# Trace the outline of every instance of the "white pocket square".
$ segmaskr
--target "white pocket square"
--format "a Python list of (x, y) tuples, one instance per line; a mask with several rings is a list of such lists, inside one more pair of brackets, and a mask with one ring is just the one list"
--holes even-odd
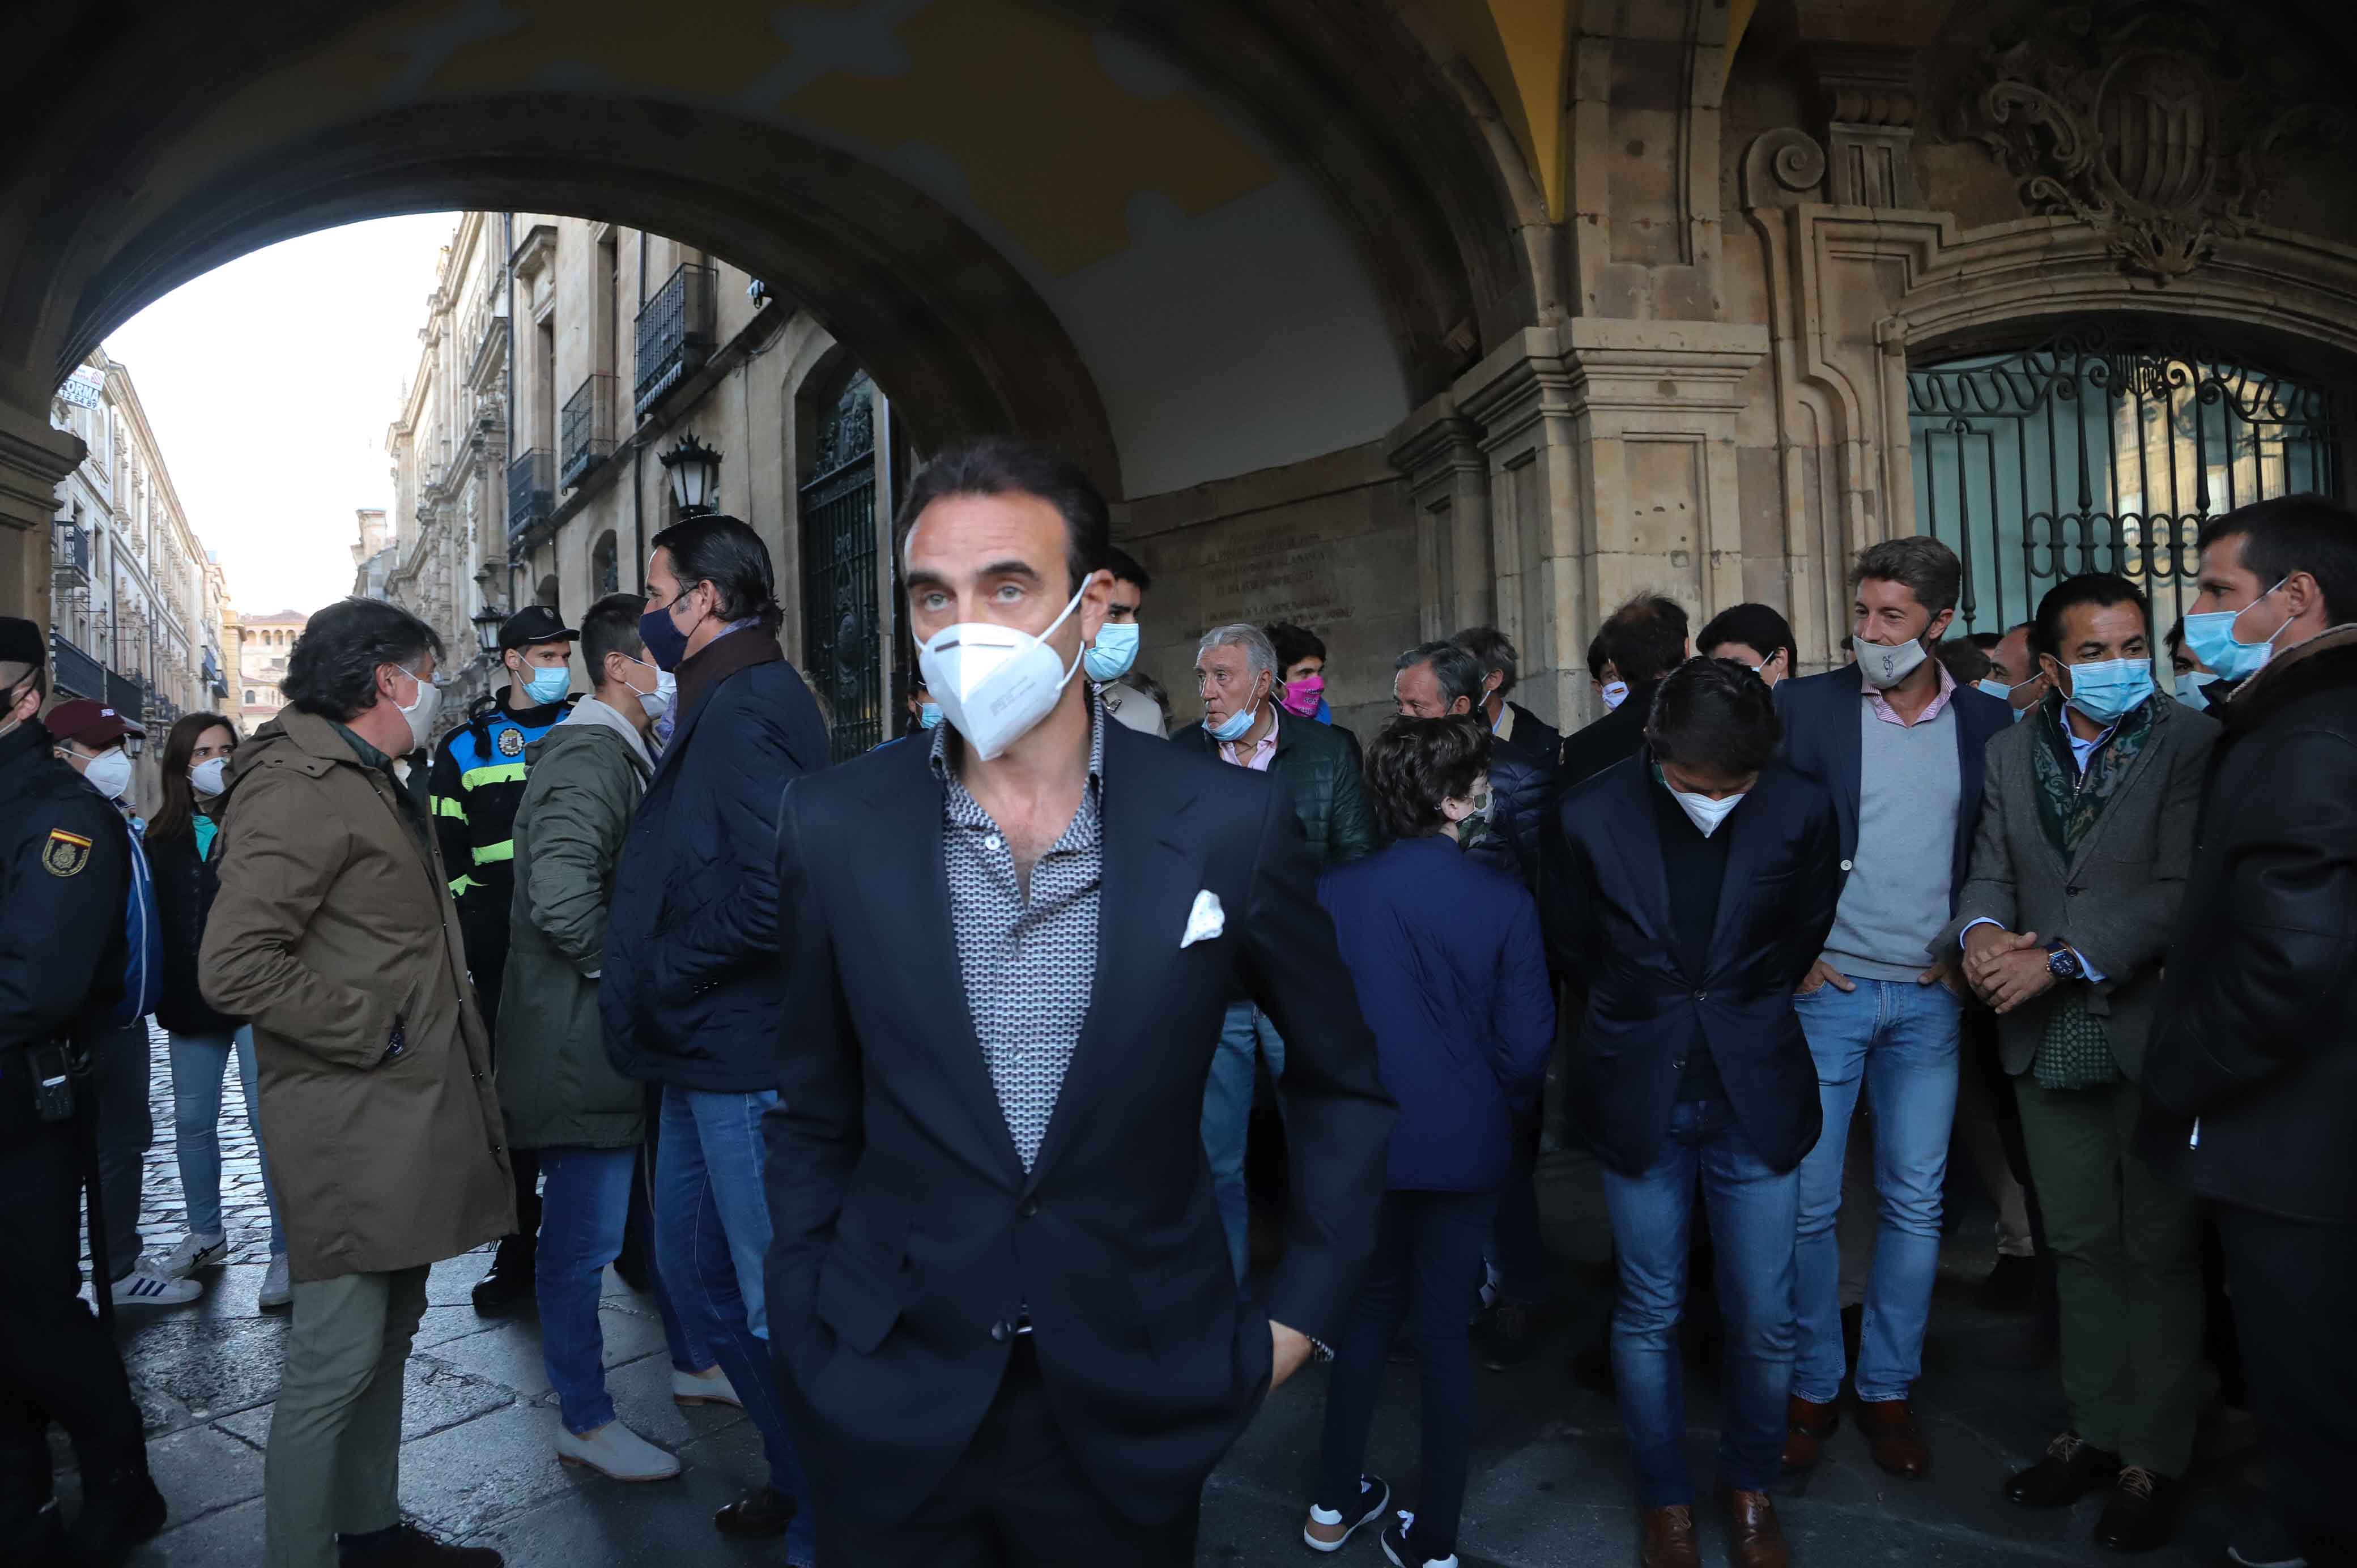
[(1198, 942), (1220, 938), (1225, 929), (1223, 908), (1218, 897), (1208, 889), (1199, 892), (1191, 909), (1180, 945), (1182, 950)]

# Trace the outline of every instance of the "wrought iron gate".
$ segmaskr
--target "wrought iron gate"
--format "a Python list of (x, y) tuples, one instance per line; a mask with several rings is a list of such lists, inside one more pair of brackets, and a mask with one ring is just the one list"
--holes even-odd
[(818, 432), (812, 478), (801, 488), (799, 502), (803, 588), (804, 673), (830, 709), (833, 757), (838, 761), (861, 754), (884, 739), (877, 575), (878, 570), (873, 385), (866, 374), (856, 373)]
[(2002, 631), (2029, 618), (2044, 590), (2069, 575), (2104, 570), (2130, 578), (2151, 594), (2159, 630), (2174, 625), (2194, 591), (2196, 534), (2204, 520), (2254, 500), (2308, 491), (2341, 498), (2332, 390), (2219, 353), (2193, 334), (2136, 335), (2086, 323), (2066, 328), (2036, 349), (1914, 369), (1908, 375), (1917, 525), (1956, 550), (1964, 570), (1957, 618), (1961, 630)]

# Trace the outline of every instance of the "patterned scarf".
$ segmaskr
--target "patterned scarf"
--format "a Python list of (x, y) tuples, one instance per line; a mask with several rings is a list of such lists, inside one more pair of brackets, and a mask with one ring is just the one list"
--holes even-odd
[[(2043, 701), (2030, 720), (2040, 727), (2033, 754), (2038, 805), (2042, 828), (2068, 865), (2127, 776), (2134, 760), (2151, 736), (2157, 695), (2123, 717), (2091, 754), (2083, 777), (2077, 772), (2058, 693)], [(2085, 982), (2069, 983), (2050, 1010), (2043, 1038), (2031, 1068), (2036, 1079), (2043, 1088), (2059, 1090), (2103, 1087), (2122, 1077), (2101, 1020), (2087, 1012)]]

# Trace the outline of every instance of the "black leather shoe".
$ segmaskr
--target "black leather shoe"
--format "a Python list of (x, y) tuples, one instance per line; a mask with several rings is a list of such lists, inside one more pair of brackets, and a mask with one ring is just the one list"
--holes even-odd
[(1980, 1304), (1985, 1309), (1996, 1312), (2025, 1312), (2037, 1305), (2040, 1271), (2037, 1258), (2000, 1254), (1980, 1289)]
[(167, 1521), (167, 1503), (145, 1469), (119, 1471), (101, 1483), (94, 1480), (86, 1487), (81, 1510), (68, 1532), (75, 1555), (68, 1561), (113, 1566), (127, 1557), (134, 1547), (159, 1533)]
[(536, 1280), (534, 1237), (512, 1234), (500, 1241), (491, 1268), (470, 1294), (474, 1309), (481, 1316), (505, 1316), (533, 1298)]
[(493, 1549), (465, 1547), (446, 1542), (405, 1521), (387, 1530), (362, 1536), (339, 1539), (339, 1561), (343, 1568), (502, 1568), (503, 1557)]
[(2180, 1481), (2137, 1466), (2128, 1466), (2120, 1471), (2115, 1488), (2098, 1520), (2093, 1537), (2098, 1545), (2123, 1552), (2149, 1552), (2167, 1544), (2172, 1537), (2184, 1487)]
[(2115, 1484), (2123, 1470), (2119, 1454), (2093, 1448), (2074, 1433), (2066, 1432), (2050, 1440), (2044, 1456), (2036, 1465), (2013, 1476), (2004, 1487), (2005, 1498), (2019, 1507), (2041, 1509), (2069, 1507), (2088, 1494)]
[(714, 1515), (715, 1525), (723, 1534), (741, 1538), (772, 1538), (783, 1535), (799, 1510), (796, 1499), (771, 1487), (762, 1487), (737, 1502), (723, 1506)]

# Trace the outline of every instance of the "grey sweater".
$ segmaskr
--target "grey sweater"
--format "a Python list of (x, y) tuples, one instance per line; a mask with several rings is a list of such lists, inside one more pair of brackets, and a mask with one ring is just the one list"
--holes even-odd
[(1859, 701), (1861, 736), (1860, 806), (1857, 845), (1824, 956), (1835, 969), (1852, 978), (1912, 982), (1933, 961), (1931, 946), (1951, 918), (1953, 859), (1961, 791), (1961, 763), (1953, 704), (1910, 727), (1880, 718), (1870, 701)]

